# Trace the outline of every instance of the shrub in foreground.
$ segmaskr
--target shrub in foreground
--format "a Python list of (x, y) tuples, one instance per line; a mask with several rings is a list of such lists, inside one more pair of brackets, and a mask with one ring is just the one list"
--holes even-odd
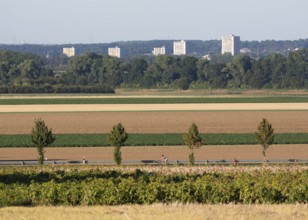
[(255, 204), (308, 203), (308, 171), (296, 172), (275, 172), (263, 171), (230, 173), (232, 172), (220, 173), (186, 174), (178, 174), (166, 175), (159, 173), (144, 172), (137, 169), (136, 171), (131, 173), (115, 171), (102, 172), (98, 170), (82, 171), (83, 172), (73, 171), (68, 172), (62, 171), (35, 173), (22, 173), (0, 174), (0, 206), (49, 205), (110, 205), (133, 204), (170, 203), (176, 202), (183, 203), (218, 204), (238, 203), (243, 204)]

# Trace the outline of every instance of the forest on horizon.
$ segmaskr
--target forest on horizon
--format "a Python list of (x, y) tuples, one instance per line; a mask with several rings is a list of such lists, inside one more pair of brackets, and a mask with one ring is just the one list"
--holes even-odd
[(171, 56), (165, 55), (155, 56), (138, 56), (127, 59), (120, 59), (104, 55), (89, 53), (69, 58), (65, 57), (47, 57), (26, 53), (7, 51), (0, 51), (0, 93), (113, 93), (116, 88), (144, 88), (193, 89), (260, 89), (264, 88), (271, 89), (308, 89), (308, 49), (301, 49), (288, 53), (287, 57), (281, 54), (273, 53), (258, 59), (242, 54), (233, 57), (229, 54), (212, 56), (211, 60), (192, 56)]

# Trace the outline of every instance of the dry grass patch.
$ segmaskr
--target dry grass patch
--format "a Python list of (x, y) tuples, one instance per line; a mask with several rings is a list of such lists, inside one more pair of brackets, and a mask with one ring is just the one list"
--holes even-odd
[(290, 173), (306, 172), (308, 169), (308, 165), (266, 165), (244, 166), (226, 166), (220, 165), (198, 166), (135, 166), (137, 165), (121, 166), (87, 165), (47, 165), (45, 166), (20, 166), (0, 167), (0, 174), (6, 174), (20, 172), (29, 173), (52, 172), (64, 171), (67, 172), (76, 172), (78, 169), (78, 172), (89, 171), (97, 171), (104, 172), (115, 171), (121, 173), (135, 173), (137, 169), (143, 172), (150, 172), (157, 173), (163, 175), (170, 175), (181, 174), (186, 175), (188, 174), (193, 175), (198, 174), (202, 175), (205, 173), (224, 173), (222, 174), (230, 173), (258, 173), (262, 172), (277, 173)]
[(23, 219), (31, 220), (38, 219), (43, 219), (47, 220), (51, 219), (66, 220), (98, 220), (102, 219), (107, 220), (113, 220), (132, 219), (136, 220), (153, 219), (173, 219), (182, 220), (192, 219), (196, 220), (211, 219), (277, 219), (288, 219), (308, 219), (308, 205), (199, 205), (189, 204), (190, 205), (175, 204), (166, 205), (158, 204), (154, 205), (148, 205), (138, 206), (140, 205), (124, 206), (78, 207), (32, 207), (28, 208), (24, 207), (8, 207), (0, 209), (0, 220)]

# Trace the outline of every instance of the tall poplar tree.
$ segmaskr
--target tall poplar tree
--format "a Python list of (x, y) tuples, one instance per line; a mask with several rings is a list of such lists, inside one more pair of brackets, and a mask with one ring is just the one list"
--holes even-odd
[(256, 132), (255, 133), (256, 138), (259, 144), (261, 144), (262, 148), (262, 152), (264, 161), (266, 161), (266, 152), (270, 145), (272, 145), (274, 141), (274, 129), (271, 124), (267, 119), (263, 118), (261, 122), (259, 124)]
[(125, 143), (128, 137), (128, 135), (125, 130), (125, 129), (121, 123), (116, 124), (118, 125), (114, 125), (108, 137), (108, 141), (111, 145), (115, 147), (114, 150), (114, 160), (118, 166), (119, 165), (120, 165), (122, 161), (121, 150), (121, 148)]
[(189, 154), (189, 160), (191, 165), (193, 165), (195, 160), (194, 154), (194, 150), (195, 148), (197, 149), (201, 147), (202, 145), (202, 138), (199, 133), (198, 128), (198, 126), (193, 122), (187, 133), (183, 135), (183, 140), (186, 146), (187, 145), (191, 150), (191, 154)]
[(55, 139), (55, 137), (53, 137), (52, 130), (53, 129), (48, 129), (48, 128), (45, 124), (44, 120), (43, 120), (40, 118), (34, 120), (35, 125), (32, 129), (31, 134), (31, 138), (32, 142), (36, 145), (38, 153), (38, 161), (41, 166), (44, 162), (44, 155), (45, 151), (44, 148), (51, 144)]

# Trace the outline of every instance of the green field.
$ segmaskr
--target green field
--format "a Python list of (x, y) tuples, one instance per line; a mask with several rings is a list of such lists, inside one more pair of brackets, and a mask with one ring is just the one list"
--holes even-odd
[(4, 98), (0, 99), (0, 105), (23, 105), (46, 104), (169, 104), (202, 103), (304, 103), (308, 102), (308, 96), (264, 96), (251, 97), (247, 96), (237, 97), (167, 97), (142, 97), (138, 98), (132, 97), (109, 97), (108, 98), (104, 97), (98, 98), (84, 97), (86, 98), (73, 98), (75, 97), (67, 98), (68, 97), (60, 98), (54, 98), (50, 97), (46, 98)]
[[(55, 134), (56, 140), (51, 146), (54, 147), (77, 147), (100, 146), (109, 146), (107, 139), (107, 134)], [(126, 146), (161, 146), (184, 145), (182, 140), (183, 134), (130, 134), (126, 142)], [(242, 145), (257, 144), (254, 134), (228, 134), (218, 133), (216, 134), (203, 134), (201, 135), (206, 145)], [(0, 147), (33, 147), (30, 135), (0, 135)], [(275, 144), (308, 144), (308, 133), (280, 133), (275, 135)]]

